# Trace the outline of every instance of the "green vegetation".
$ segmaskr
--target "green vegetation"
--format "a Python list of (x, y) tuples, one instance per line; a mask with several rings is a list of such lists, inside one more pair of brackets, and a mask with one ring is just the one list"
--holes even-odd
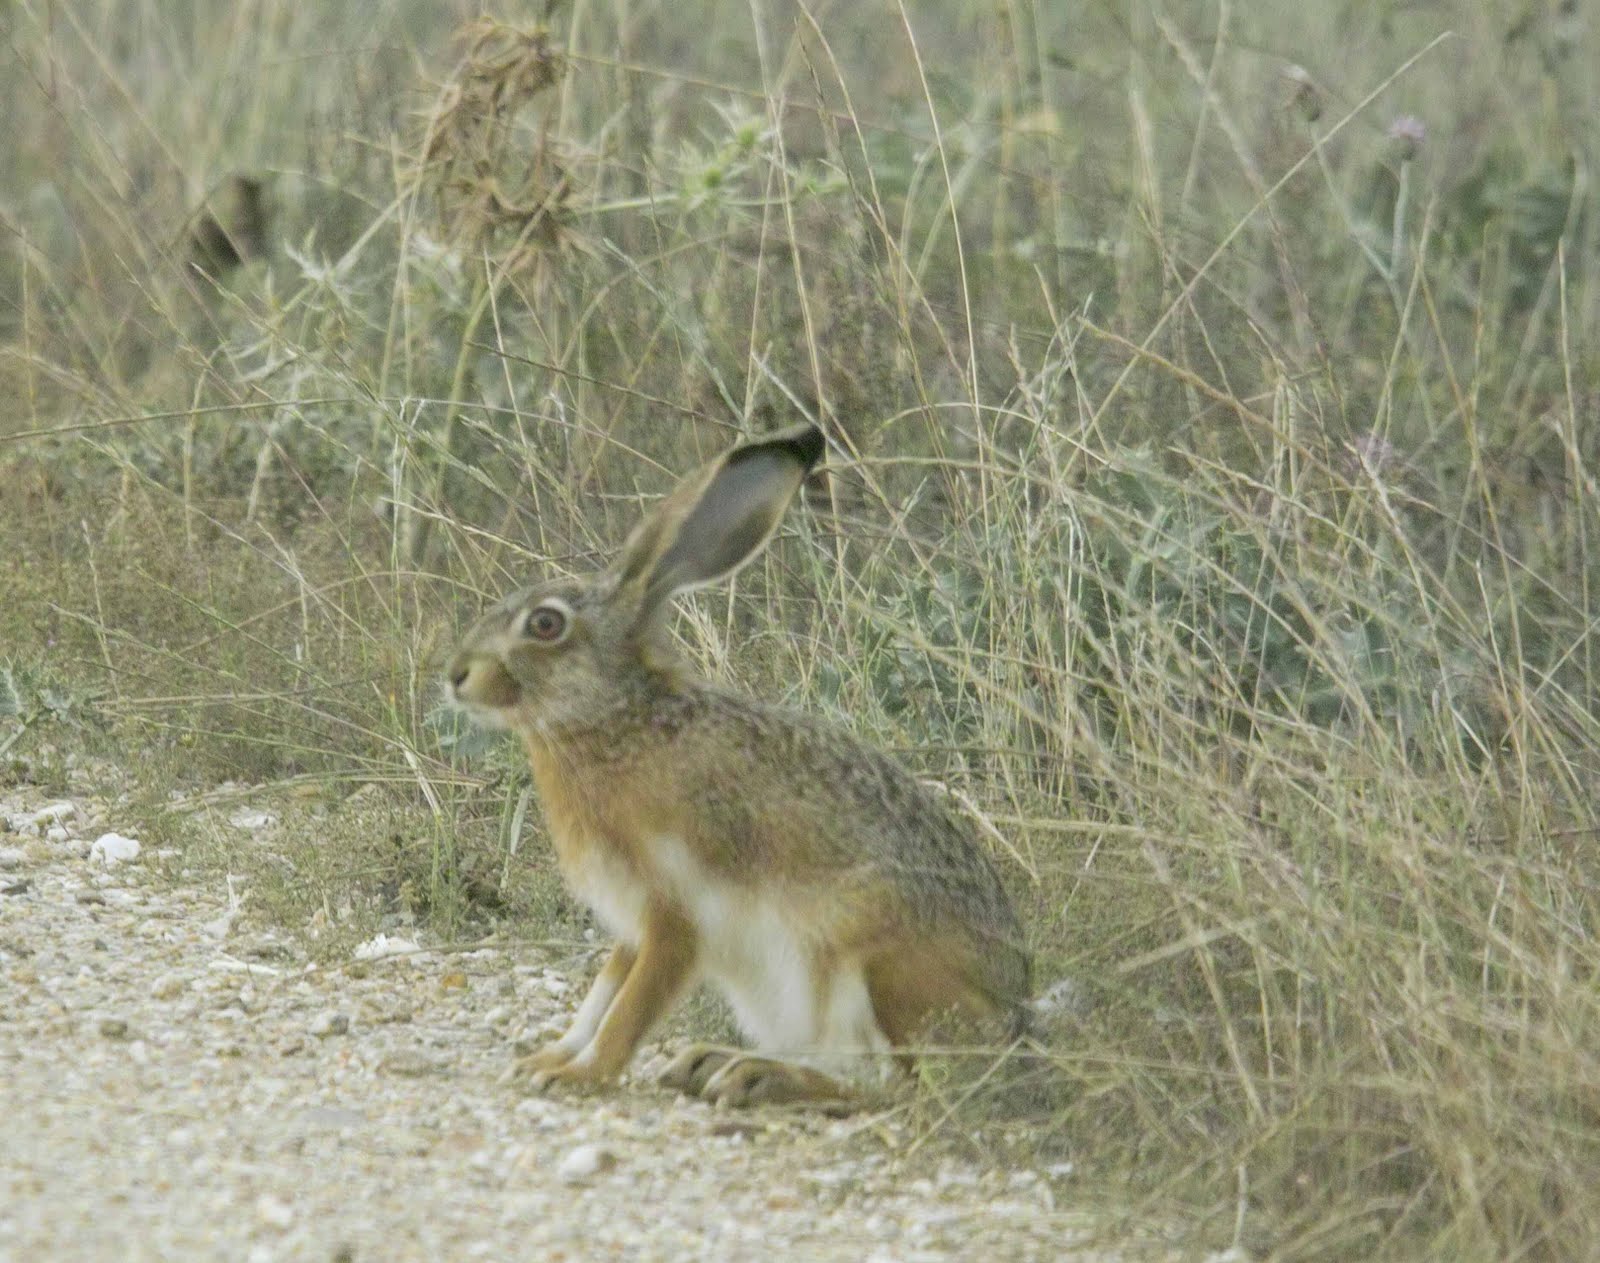
[(813, 415), (836, 439), (832, 467), (764, 562), (686, 607), (680, 633), (705, 670), (847, 720), (962, 794), (986, 823), (1026, 909), (1044, 981), (1072, 978), (1088, 1002), (995, 1099), (932, 1068), (917, 1116), (944, 1138), (997, 1113), (1131, 1210), (1193, 1244), (1295, 1259), (1568, 1259), (1600, 1239), (1600, 852), (1593, 788), (1600, 770), (1600, 131), (1600, 31), (1566, 3), (1048, 4), (552, 3), (548, 32), (486, 20), (451, 33), (440, 5), (121, 0), (96, 8), (18, 0), (1, 54), (0, 513), (8, 571), (0, 618), (0, 741), (9, 774), (56, 778), (65, 749), (97, 750), (134, 770), (152, 828), (183, 836), (166, 796), (228, 779), (289, 789), (313, 823), (283, 855), (250, 858), (269, 914), (353, 936), (394, 905), (467, 937), (492, 920), (529, 937), (575, 938), (582, 925), (522, 823), (535, 820), (513, 752), (463, 732), (439, 706), (435, 674), (457, 627), (523, 573), (590, 569), (674, 474), (743, 433)]

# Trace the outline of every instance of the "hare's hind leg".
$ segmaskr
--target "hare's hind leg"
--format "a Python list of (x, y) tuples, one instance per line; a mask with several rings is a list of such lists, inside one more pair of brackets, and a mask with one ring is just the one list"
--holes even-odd
[[(914, 1070), (914, 1056), (907, 1050), (930, 1014), (952, 1007), (980, 1012), (993, 1007), (971, 985), (959, 958), (924, 944), (896, 942), (871, 952), (863, 962), (817, 962), (816, 971), (815, 1027), (805, 1057), (857, 1071), (874, 1062), (886, 1082), (895, 1068), (905, 1077)], [(696, 1045), (671, 1062), (660, 1083), (702, 1098), (738, 1106), (772, 1103), (803, 1103), (830, 1110), (851, 1110), (871, 1105), (876, 1097), (856, 1084), (857, 1075), (838, 1079), (810, 1065), (724, 1048)]]
[(721, 1103), (737, 1108), (778, 1104), (797, 1104), (832, 1113), (849, 1112), (866, 1106), (869, 1098), (855, 1087), (821, 1071), (799, 1063), (748, 1052), (742, 1049), (700, 1044), (684, 1050), (659, 1077), (659, 1084), (714, 1103)]
[(741, 1107), (765, 1104), (801, 1104), (831, 1112), (847, 1111), (867, 1106), (872, 1098), (854, 1083), (827, 1073), (808, 1062), (822, 1062), (858, 1071), (865, 1061), (881, 1061), (892, 1045), (876, 1019), (863, 975), (858, 966), (818, 962), (813, 986), (815, 992), (809, 1030), (794, 1051), (805, 1060), (793, 1060), (712, 1045), (693, 1045), (672, 1061), (657, 1081), (663, 1085), (712, 1102)]

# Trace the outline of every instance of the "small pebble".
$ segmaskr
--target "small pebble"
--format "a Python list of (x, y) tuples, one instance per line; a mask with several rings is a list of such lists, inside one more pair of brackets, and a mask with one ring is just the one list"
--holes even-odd
[(615, 1154), (599, 1145), (590, 1143), (577, 1146), (564, 1157), (558, 1168), (558, 1174), (562, 1181), (569, 1184), (581, 1183), (615, 1167), (617, 1162)]
[(320, 1015), (312, 1021), (308, 1029), (309, 1034), (317, 1038), (325, 1038), (333, 1036), (342, 1036), (348, 1032), (350, 1024), (348, 1015), (338, 1012), (328, 1012)]
[(266, 1226), (280, 1230), (286, 1229), (292, 1225), (294, 1218), (294, 1208), (285, 1201), (270, 1194), (262, 1194), (256, 1199), (255, 1210), (257, 1219)]
[(401, 1049), (390, 1053), (382, 1059), (382, 1069), (391, 1074), (407, 1077), (418, 1077), (439, 1072), (445, 1068), (444, 1063), (414, 1050)]

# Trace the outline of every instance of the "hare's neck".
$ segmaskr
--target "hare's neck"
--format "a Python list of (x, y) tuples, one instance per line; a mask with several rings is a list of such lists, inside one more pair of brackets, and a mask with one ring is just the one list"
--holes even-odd
[(703, 682), (676, 676), (639, 682), (637, 689), (624, 680), (616, 701), (600, 710), (557, 720), (549, 719), (522, 734), (540, 786), (603, 765), (623, 766), (639, 762), (640, 752), (658, 748), (691, 722), (704, 709), (710, 690)]

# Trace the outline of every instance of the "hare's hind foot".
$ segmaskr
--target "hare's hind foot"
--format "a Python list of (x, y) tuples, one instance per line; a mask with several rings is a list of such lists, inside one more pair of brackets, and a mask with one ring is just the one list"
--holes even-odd
[(740, 1108), (762, 1105), (801, 1105), (832, 1114), (846, 1114), (864, 1107), (868, 1102), (859, 1091), (822, 1072), (809, 1067), (732, 1048), (709, 1045), (693, 1045), (673, 1059), (657, 1080), (660, 1085), (707, 1101)]

